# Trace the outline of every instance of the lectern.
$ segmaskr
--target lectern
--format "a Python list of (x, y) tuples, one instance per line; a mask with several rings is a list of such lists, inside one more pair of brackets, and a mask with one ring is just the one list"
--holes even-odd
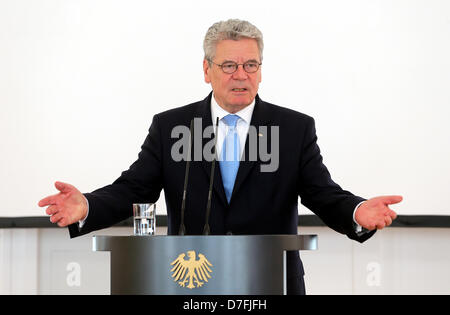
[(255, 235), (237, 236), (93, 236), (93, 251), (110, 251), (111, 267), (111, 294), (148, 294), (157, 295), (161, 294), (200, 295), (270, 295), (286, 293), (286, 251), (311, 250), (317, 249), (317, 235)]

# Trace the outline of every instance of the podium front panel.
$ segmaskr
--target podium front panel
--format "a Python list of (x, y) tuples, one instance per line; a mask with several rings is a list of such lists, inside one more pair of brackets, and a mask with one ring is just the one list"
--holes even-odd
[(93, 251), (111, 251), (111, 294), (158, 294), (205, 295), (209, 294), (220, 295), (259, 295), (282, 294), (285, 290), (285, 261), (283, 253), (287, 250), (316, 249), (317, 245), (317, 237), (301, 235), (254, 235), (250, 236), (94, 236), (93, 243)]

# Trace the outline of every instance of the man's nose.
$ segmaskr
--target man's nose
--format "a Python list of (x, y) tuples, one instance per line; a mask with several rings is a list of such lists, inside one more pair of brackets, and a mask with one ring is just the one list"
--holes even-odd
[(233, 78), (237, 80), (244, 80), (248, 78), (248, 74), (247, 73), (244, 69), (244, 66), (239, 64), (237, 69), (233, 74)]

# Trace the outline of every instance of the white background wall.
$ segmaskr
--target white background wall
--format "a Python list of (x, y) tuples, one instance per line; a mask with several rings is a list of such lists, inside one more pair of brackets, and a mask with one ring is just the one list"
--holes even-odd
[[(383, 194), (402, 194), (405, 201), (396, 208), (400, 214), (450, 214), (448, 189), (450, 182), (450, 126), (447, 122), (450, 112), (450, 2), (443, 0), (366, 0), (274, 1), (270, 0), (236, 1), (198, 1), (52, 0), (1, 0), (0, 5), (0, 142), (2, 146), (0, 157), (0, 177), (9, 179), (0, 182), (0, 216), (27, 216), (44, 215), (44, 210), (37, 207), (38, 200), (55, 192), (53, 184), (56, 180), (67, 181), (85, 193), (110, 183), (135, 160), (154, 114), (204, 98), (211, 89), (202, 78), (202, 41), (208, 27), (217, 21), (232, 18), (247, 19), (259, 27), (264, 34), (265, 46), (260, 93), (262, 99), (312, 115), (316, 119), (319, 142), (325, 161), (335, 180), (345, 188), (367, 198)], [(159, 214), (166, 213), (164, 201), (160, 198)]]

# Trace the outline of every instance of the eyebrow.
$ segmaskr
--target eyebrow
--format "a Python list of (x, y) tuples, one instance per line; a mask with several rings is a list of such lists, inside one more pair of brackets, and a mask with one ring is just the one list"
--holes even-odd
[[(251, 59), (246, 61), (243, 63), (252, 62), (261, 63), (257, 60), (255, 59)], [(222, 64), (230, 62), (237, 63), (236, 61), (232, 60), (224, 60), (222, 63)]]

